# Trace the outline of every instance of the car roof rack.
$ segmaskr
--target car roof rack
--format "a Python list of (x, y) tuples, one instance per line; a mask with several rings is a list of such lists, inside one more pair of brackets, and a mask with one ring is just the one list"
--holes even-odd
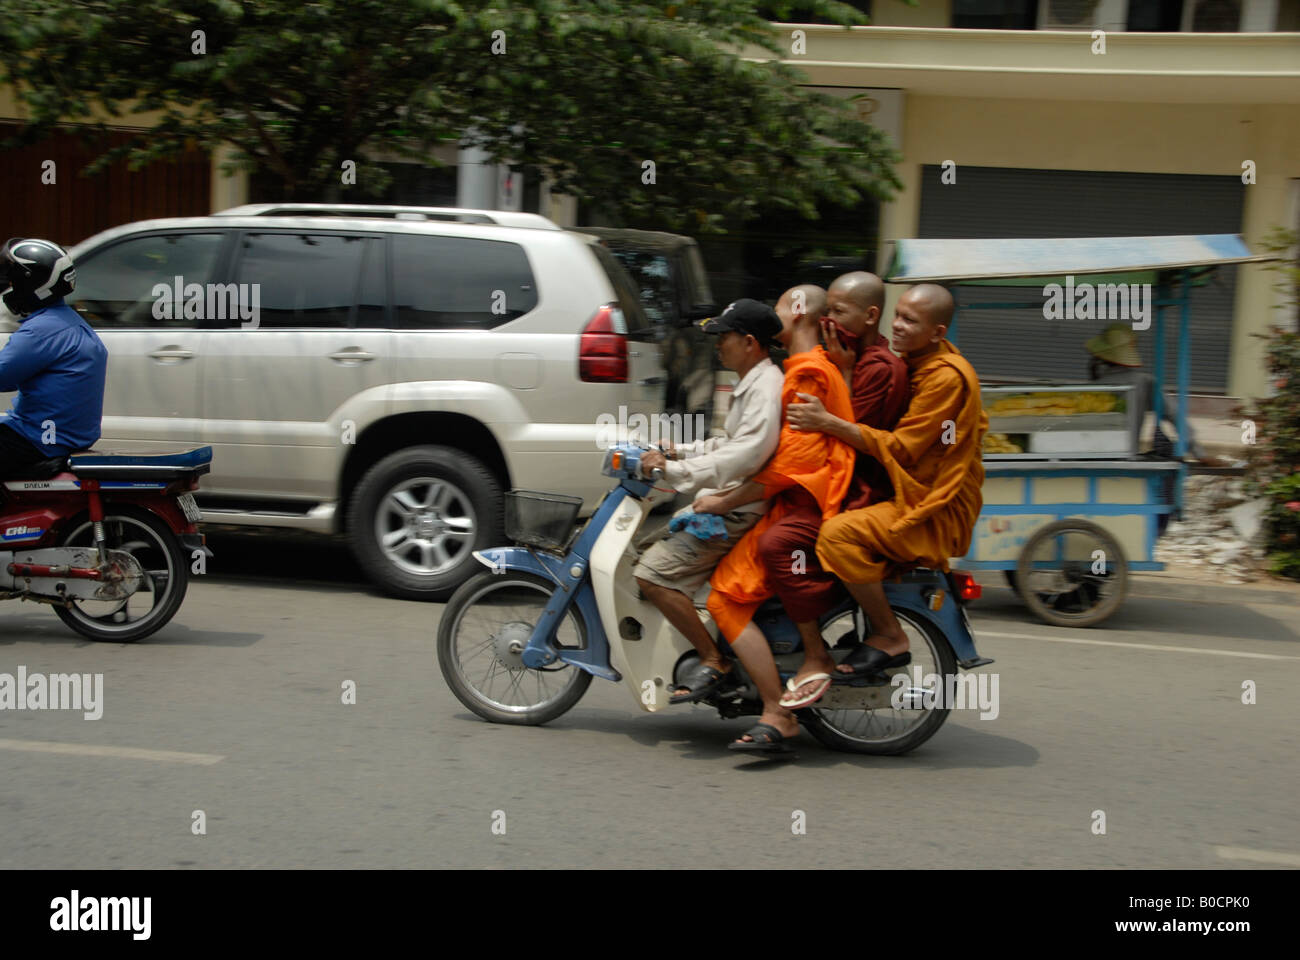
[(381, 218), (416, 221), (429, 220), (555, 230), (563, 229), (552, 221), (538, 214), (450, 207), (307, 203), (245, 204), (218, 212), (216, 216), (318, 216), (322, 217)]

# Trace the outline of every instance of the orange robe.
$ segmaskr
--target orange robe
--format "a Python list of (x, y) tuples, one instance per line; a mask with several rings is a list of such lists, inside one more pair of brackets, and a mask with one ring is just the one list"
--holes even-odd
[(961, 556), (968, 550), (973, 529), (981, 509), (984, 473), (981, 446), (989, 421), (982, 407), (978, 378), (972, 366), (949, 341), (943, 340), (936, 351), (908, 362), (912, 392), (909, 408), (892, 432), (858, 425), (869, 451), (885, 467), (895, 491), (893, 500), (840, 514), (824, 523), (817, 544), (817, 555), (824, 568), (848, 583), (878, 582), (886, 578), (890, 564), (914, 564), (946, 571), (949, 557)]
[(767, 512), (742, 538), (720, 563), (712, 576), (708, 608), (724, 637), (732, 642), (750, 621), (761, 602), (776, 593), (758, 551), (758, 538), (793, 507), (782, 492), (796, 487), (807, 491), (816, 501), (824, 519), (836, 515), (853, 475), (855, 451), (841, 440), (819, 432), (793, 430), (785, 421), (785, 409), (803, 393), (818, 397), (829, 412), (848, 421), (854, 420), (851, 396), (843, 376), (820, 345), (813, 350), (794, 355), (786, 361), (782, 401), (782, 428), (776, 453), (753, 479), (764, 486), (764, 496), (773, 500)]

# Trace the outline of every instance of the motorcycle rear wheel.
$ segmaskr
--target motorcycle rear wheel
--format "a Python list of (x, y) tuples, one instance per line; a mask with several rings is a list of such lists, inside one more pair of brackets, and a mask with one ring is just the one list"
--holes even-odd
[[(476, 714), (490, 722), (538, 726), (560, 717), (581, 699), (593, 677), (585, 671), (560, 661), (538, 671), (524, 666), (519, 656), (552, 593), (557, 589), (555, 583), (530, 574), (511, 571), (500, 573), (486, 571), (470, 578), (455, 592), (442, 614), (437, 635), (437, 656), (442, 674), (458, 700)], [(588, 639), (582, 619), (570, 608), (557, 631), (556, 646), (585, 648)]]
[[(911, 751), (932, 737), (947, 719), (949, 708), (890, 710), (875, 709), (835, 710), (814, 706), (797, 712), (800, 721), (815, 738), (831, 749), (871, 755), (897, 755)], [(914, 667), (920, 666), (923, 674), (936, 674), (946, 678), (957, 673), (955, 657), (947, 641), (929, 621), (905, 609), (894, 607), (894, 612), (909, 639), (913, 662), (903, 669), (911, 677)], [(822, 633), (829, 647), (834, 647), (838, 635), (843, 635), (851, 623), (862, 637), (855, 618), (861, 619), (860, 609), (856, 608), (841, 613), (822, 624)]]
[[(187, 591), (188, 579), (188, 559), (176, 535), (161, 519), (143, 508), (111, 504), (105, 504), (104, 529), (107, 547), (112, 550), (129, 552), (140, 564), (146, 578), (140, 589), (122, 601), (73, 600), (71, 606), (54, 606), (55, 612), (69, 627), (91, 640), (109, 642), (135, 642), (151, 635), (168, 623), (179, 609)], [(62, 546), (94, 546), (92, 521), (83, 513), (74, 523), (61, 542)]]

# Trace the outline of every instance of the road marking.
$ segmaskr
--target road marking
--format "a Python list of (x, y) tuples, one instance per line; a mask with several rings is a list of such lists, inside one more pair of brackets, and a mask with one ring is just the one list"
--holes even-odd
[(976, 637), (992, 637), (1119, 647), (1168, 652), (1177, 652), (1271, 660), (1300, 661), (1300, 656), (1294, 656), (1205, 648), (1150, 644), (1091, 639), (1057, 637), (977, 630)]
[(225, 756), (128, 747), (58, 742), (0, 739), (0, 749), (30, 752), (68, 755), (151, 760), (201, 765), (212, 765), (223, 760)]
[(1237, 847), (1215, 846), (1214, 851), (1220, 858), (1228, 860), (1256, 862), (1287, 866), (1300, 866), (1300, 854), (1271, 851)]

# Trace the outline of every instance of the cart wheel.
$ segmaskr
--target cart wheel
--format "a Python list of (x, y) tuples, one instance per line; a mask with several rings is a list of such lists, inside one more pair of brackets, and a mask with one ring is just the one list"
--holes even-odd
[(1068, 519), (1049, 524), (1035, 532), (1026, 543), (1019, 557), (1016, 575), (1020, 596), (1032, 612), (1045, 622), (1053, 625), (1079, 627), (1093, 626), (1109, 617), (1120, 606), (1127, 587), (1127, 561), (1117, 541), (1101, 527), (1081, 519)]

